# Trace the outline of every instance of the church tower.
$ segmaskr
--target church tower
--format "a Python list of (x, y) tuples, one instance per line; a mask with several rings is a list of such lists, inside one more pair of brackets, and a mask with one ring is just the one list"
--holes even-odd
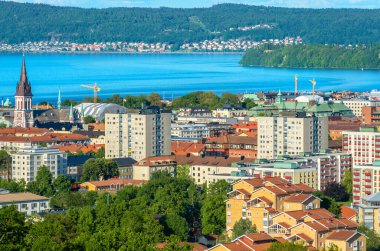
[(15, 105), (14, 118), (13, 127), (17, 127), (28, 128), (33, 127), (34, 123), (32, 107), (32, 96), (31, 85), (28, 79), (26, 69), (25, 62), (25, 58), (23, 54), (21, 73), (19, 82), (17, 84), (15, 98)]

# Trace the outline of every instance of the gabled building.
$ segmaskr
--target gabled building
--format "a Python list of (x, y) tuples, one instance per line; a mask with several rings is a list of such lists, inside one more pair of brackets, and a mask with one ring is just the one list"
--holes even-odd
[(272, 244), (278, 242), (282, 243), (286, 241), (282, 238), (274, 238), (267, 234), (263, 233), (254, 233), (250, 234), (243, 235), (227, 243), (220, 243), (207, 250), (214, 251), (263, 251), (269, 249)]
[[(226, 203), (226, 226), (227, 234), (231, 235), (234, 224), (241, 219), (246, 219), (256, 226), (257, 230), (265, 232), (273, 238), (282, 238), (294, 242), (301, 243), (307, 247), (316, 249), (320, 249), (334, 245), (341, 247), (348, 248), (342, 250), (365, 250), (366, 242), (365, 237), (357, 231), (358, 224), (346, 218), (336, 218), (335, 215), (325, 209), (320, 208), (320, 199), (316, 197), (312, 194), (313, 189), (303, 184), (290, 184), (286, 180), (275, 177), (270, 178), (241, 180), (233, 184), (231, 193), (230, 191)], [(336, 232), (350, 231), (350, 236), (345, 232), (345, 237), (340, 237), (341, 234), (336, 235)], [(354, 247), (358, 249), (348, 249)]]

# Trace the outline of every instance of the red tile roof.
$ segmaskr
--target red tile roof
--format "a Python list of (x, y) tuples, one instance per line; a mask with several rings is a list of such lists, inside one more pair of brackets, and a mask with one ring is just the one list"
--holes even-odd
[(125, 179), (113, 178), (111, 179), (99, 181), (89, 181), (81, 184), (81, 187), (85, 187), (87, 182), (93, 185), (98, 188), (103, 187), (108, 187), (112, 185), (140, 185), (146, 181), (141, 180)]
[(342, 217), (349, 219), (357, 215), (357, 211), (349, 207), (345, 206), (341, 206), (341, 213)]
[(313, 195), (309, 194), (298, 193), (296, 194), (292, 194), (286, 197), (285, 200), (287, 202), (301, 202), (301, 203), (307, 200), (312, 197), (314, 197)]
[(190, 142), (172, 141), (171, 144), (171, 152), (177, 155), (198, 154), (204, 150), (205, 146), (205, 144)]
[(334, 230), (328, 235), (326, 239), (331, 240), (337, 240), (348, 241), (352, 237), (356, 235), (359, 237), (361, 234), (355, 230)]

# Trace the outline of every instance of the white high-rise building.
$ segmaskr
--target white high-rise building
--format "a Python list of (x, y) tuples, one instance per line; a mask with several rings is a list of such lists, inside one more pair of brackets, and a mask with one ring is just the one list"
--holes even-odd
[(375, 160), (380, 160), (380, 133), (375, 128), (367, 127), (363, 127), (358, 131), (342, 131), (343, 139), (343, 146), (342, 150), (345, 152), (351, 153), (353, 160), (354, 165), (369, 165), (373, 164)]
[(166, 110), (159, 109), (158, 107), (150, 107), (139, 110), (129, 111), (125, 114), (105, 114), (105, 158), (115, 158), (130, 157), (138, 161), (148, 157), (154, 156), (169, 155), (171, 154), (171, 112)]
[(60, 175), (66, 175), (67, 171), (67, 153), (62, 152), (58, 149), (52, 148), (23, 148), (16, 153), (11, 155), (12, 159), (12, 179), (17, 180), (23, 179), (27, 182), (34, 181), (37, 175), (38, 168), (42, 166), (47, 166), (52, 173), (53, 179), (58, 177)]
[(258, 151), (257, 155), (259, 159), (276, 159), (277, 157), (286, 155), (293, 156), (303, 153), (318, 153), (322, 149), (328, 149), (328, 117), (309, 117), (281, 116), (279, 117), (257, 117), (258, 127)]

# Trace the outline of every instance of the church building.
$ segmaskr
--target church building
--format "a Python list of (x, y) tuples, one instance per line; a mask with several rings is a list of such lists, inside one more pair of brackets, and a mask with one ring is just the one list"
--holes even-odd
[(32, 106), (32, 94), (31, 85), (28, 79), (27, 74), (25, 62), (25, 58), (23, 55), (21, 73), (19, 81), (17, 84), (15, 98), (15, 105), (14, 118), (13, 127), (29, 128), (34, 126), (34, 122)]

